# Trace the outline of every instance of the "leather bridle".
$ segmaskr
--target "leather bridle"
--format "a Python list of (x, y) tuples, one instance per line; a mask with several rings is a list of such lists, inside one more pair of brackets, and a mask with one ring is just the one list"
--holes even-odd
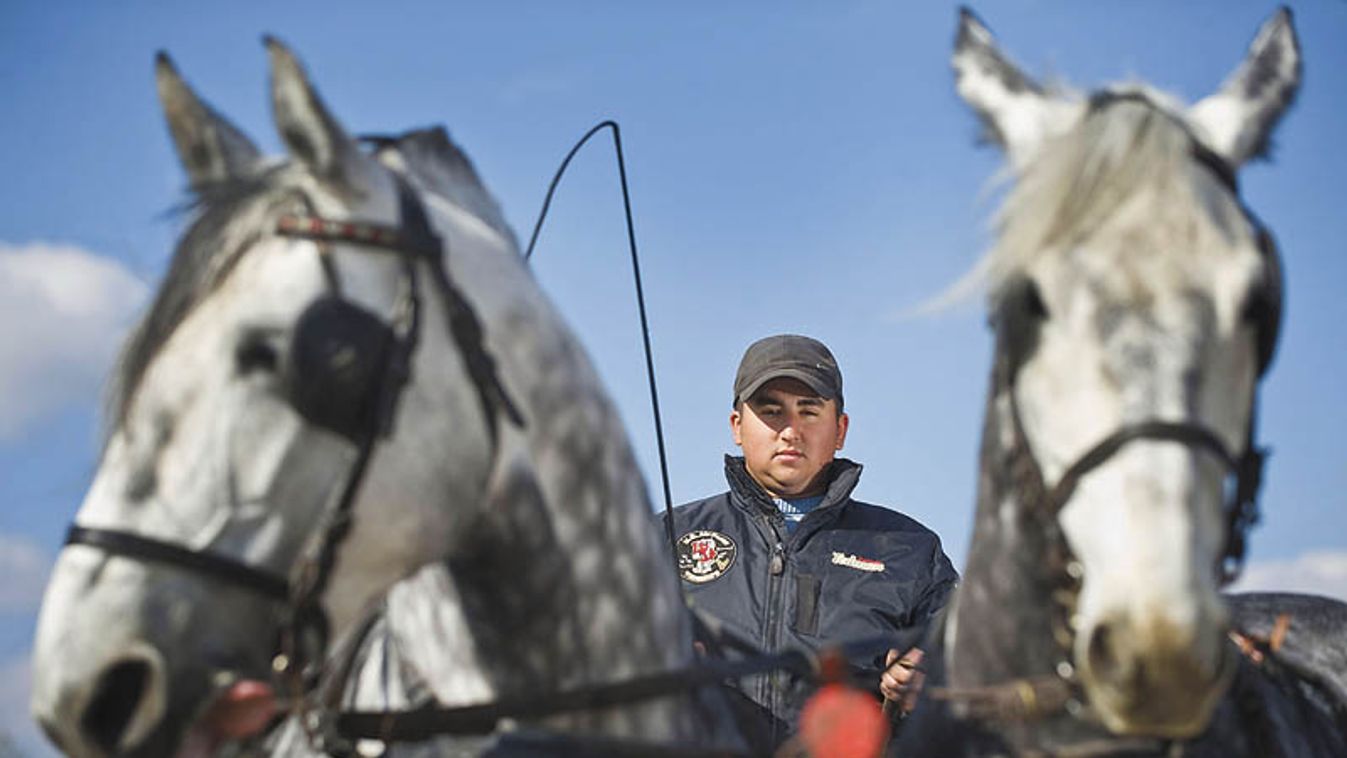
[[(500, 419), (520, 427), (524, 419), (507, 393), (484, 341), (480, 318), (444, 268), (449, 251), (431, 227), (420, 199), (402, 176), (394, 175), (399, 195), (400, 225), (327, 220), (310, 213), (280, 215), (272, 232), (277, 236), (311, 240), (318, 245), (328, 284), (328, 296), (318, 299), (329, 307), (364, 311), (341, 296), (340, 280), (328, 253), (334, 242), (398, 256), (402, 266), (401, 288), (386, 332), (375, 347), (384, 360), (363, 398), (363, 417), (330, 428), (353, 442), (357, 451), (341, 485), (319, 519), (318, 525), (287, 575), (250, 565), (230, 556), (187, 548), (178, 544), (125, 531), (72, 525), (63, 544), (92, 547), (110, 555), (174, 567), (218, 583), (233, 586), (286, 606), (272, 667), (292, 691), (296, 708), (301, 708), (318, 681), (328, 644), (329, 623), (321, 604), (337, 553), (350, 529), (354, 501), (379, 440), (391, 436), (398, 401), (411, 375), (412, 362), (423, 318), (419, 270), (424, 263), (444, 304), (450, 332), (480, 400), (494, 450), (498, 443)], [(320, 358), (334, 351), (326, 345), (318, 347)]]
[[(1036, 721), (1064, 711), (1076, 716), (1086, 700), (1076, 677), (1073, 649), (1075, 633), (1072, 619), (1084, 572), (1068, 544), (1058, 518), (1084, 477), (1132, 443), (1141, 440), (1172, 442), (1205, 452), (1236, 478), (1223, 506), (1225, 535), (1223, 550), (1214, 570), (1222, 587), (1232, 583), (1243, 569), (1249, 531), (1259, 518), (1257, 498), (1268, 451), (1256, 443), (1257, 399), (1250, 409), (1243, 450), (1236, 454), (1208, 427), (1196, 423), (1148, 419), (1123, 424), (1074, 460), (1050, 488), (1029, 443), (1017, 400), (1016, 381), (1022, 359), (1000, 344), (993, 393), (1007, 397), (1012, 440), (1006, 458), (1016, 502), (1047, 538), (1045, 559), (1052, 599), (1051, 632), (1063, 655), (1052, 674), (1018, 678), (1007, 682), (975, 687), (937, 689), (936, 698), (957, 703), (973, 718), (1007, 721)], [(1260, 381), (1271, 363), (1279, 331), (1282, 302), (1282, 272), (1277, 247), (1264, 226), (1245, 208), (1245, 216), (1254, 224), (1265, 272), (1265, 310), (1257, 327), (1257, 377)], [(1191, 155), (1238, 198), (1239, 192), (1233, 168), (1193, 137)], [(1091, 111), (1126, 101), (1155, 105), (1140, 93), (1105, 93), (1090, 100)], [(1001, 317), (993, 322), (998, 330), (1008, 328)]]
[[(1236, 456), (1212, 430), (1200, 424), (1152, 419), (1125, 424), (1094, 445), (1069, 466), (1050, 490), (1046, 486), (1041, 468), (1028, 445), (1014, 388), (1019, 365), (1006, 365), (999, 381), (1008, 393), (1014, 437), (1012, 460), (1022, 459), (1030, 475), (1030, 508), (1037, 509), (1054, 522), (1073, 494), (1082, 478), (1135, 440), (1170, 441), (1204, 451), (1216, 458), (1227, 472), (1236, 475), (1236, 484), (1224, 506), (1226, 535), (1222, 557), (1217, 572), (1223, 585), (1233, 582), (1242, 570), (1249, 528), (1258, 520), (1257, 497), (1262, 482), (1262, 468), (1268, 452), (1256, 444), (1256, 403), (1250, 410), (1243, 451)], [(1273, 358), (1279, 330), (1282, 304), (1282, 274), (1279, 254), (1270, 234), (1246, 208), (1245, 215), (1255, 226), (1260, 258), (1264, 265), (1265, 309), (1257, 326), (1257, 378), (1261, 380)], [(1239, 189), (1235, 172), (1229, 164), (1193, 136), (1190, 151), (1195, 161), (1210, 171), (1238, 199)], [(1154, 108), (1154, 104), (1140, 92), (1104, 93), (1095, 96), (1088, 107), (1095, 112), (1121, 102), (1139, 102)]]

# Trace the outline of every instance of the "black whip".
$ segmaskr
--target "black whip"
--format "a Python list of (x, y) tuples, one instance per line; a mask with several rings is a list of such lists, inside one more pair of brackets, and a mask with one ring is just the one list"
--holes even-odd
[(614, 120), (605, 120), (594, 126), (580, 138), (566, 155), (551, 181), (524, 255), (526, 261), (530, 259), (557, 187), (571, 161), (592, 136), (606, 128), (611, 130), (616, 156), (622, 193), (629, 247), (641, 326), (648, 381), (658, 452), (664, 502), (666, 532), (672, 557), (677, 571), (678, 559), (676, 540), (674, 532), (671, 495), (667, 461), (648, 322), (643, 292), (640, 269), (619, 125)]

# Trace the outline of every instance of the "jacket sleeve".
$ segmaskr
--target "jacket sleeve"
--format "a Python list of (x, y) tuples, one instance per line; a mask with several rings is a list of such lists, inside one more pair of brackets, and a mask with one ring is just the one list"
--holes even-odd
[(945, 606), (958, 583), (959, 576), (948, 557), (944, 553), (938, 538), (936, 537), (931, 556), (929, 581), (924, 591), (912, 611), (911, 619), (914, 624), (927, 625)]

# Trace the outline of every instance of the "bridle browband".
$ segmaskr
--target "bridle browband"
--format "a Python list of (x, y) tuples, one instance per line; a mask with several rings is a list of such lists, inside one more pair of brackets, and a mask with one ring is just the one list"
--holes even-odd
[[(1058, 518), (1084, 477), (1135, 441), (1169, 441), (1202, 451), (1216, 459), (1235, 482), (1223, 507), (1225, 542), (1218, 564), (1213, 568), (1222, 587), (1237, 579), (1244, 564), (1248, 532), (1259, 519), (1257, 498), (1267, 451), (1256, 443), (1256, 400), (1250, 409), (1243, 451), (1236, 456), (1211, 429), (1196, 423), (1150, 419), (1126, 423), (1096, 443), (1070, 464), (1050, 489), (1027, 438), (1015, 392), (1019, 366), (1002, 345), (995, 370), (994, 393), (1008, 398), (1011, 443), (1007, 460), (1016, 501), (1047, 535), (1046, 562), (1051, 580), (1053, 637), (1063, 653), (1052, 674), (1017, 678), (1006, 682), (975, 687), (939, 688), (935, 697), (958, 704), (969, 717), (1001, 721), (1036, 721), (1065, 712), (1075, 717), (1082, 712), (1086, 701), (1073, 664), (1074, 611), (1084, 572), (1066, 539)], [(1258, 332), (1257, 379), (1266, 372), (1275, 349), (1281, 306), (1281, 270), (1279, 256), (1270, 234), (1245, 207), (1245, 213), (1256, 228), (1271, 303)], [(1234, 169), (1193, 136), (1191, 155), (1238, 198), (1239, 192)], [(1155, 104), (1140, 93), (1105, 93), (1093, 96), (1088, 107), (1094, 112), (1119, 102), (1139, 102), (1154, 108)]]
[[(493, 449), (498, 445), (500, 420), (523, 427), (524, 418), (506, 391), (485, 343), (480, 320), (445, 268), (448, 249), (432, 229), (421, 202), (404, 177), (394, 173), (399, 199), (400, 224), (395, 227), (374, 223), (329, 220), (310, 214), (285, 214), (276, 219), (275, 235), (313, 241), (318, 245), (331, 297), (342, 303), (340, 283), (329, 255), (332, 243), (348, 244), (398, 256), (402, 266), (402, 288), (391, 318), (388, 344), (379, 346), (387, 359), (369, 390), (370, 418), (361, 420), (356, 432), (345, 434), (358, 450), (335, 500), (329, 504), (287, 577), (243, 562), (235, 558), (120, 530), (71, 525), (63, 545), (92, 547), (110, 555), (169, 566), (285, 604), (280, 640), (272, 667), (286, 678), (300, 708), (317, 682), (328, 641), (328, 621), (321, 605), (337, 552), (350, 529), (352, 508), (371, 457), (380, 439), (391, 435), (398, 400), (411, 375), (411, 363), (420, 331), (422, 313), (418, 269), (424, 263), (443, 302), (450, 332), (478, 394)], [(315, 736), (306, 718), (301, 724)]]

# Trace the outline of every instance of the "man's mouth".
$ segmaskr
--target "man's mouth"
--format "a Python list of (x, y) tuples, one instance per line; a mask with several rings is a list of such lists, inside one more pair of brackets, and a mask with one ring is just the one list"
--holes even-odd
[(804, 456), (802, 452), (797, 450), (790, 449), (778, 452), (775, 456), (777, 458), (781, 458), (791, 460), (802, 459)]

